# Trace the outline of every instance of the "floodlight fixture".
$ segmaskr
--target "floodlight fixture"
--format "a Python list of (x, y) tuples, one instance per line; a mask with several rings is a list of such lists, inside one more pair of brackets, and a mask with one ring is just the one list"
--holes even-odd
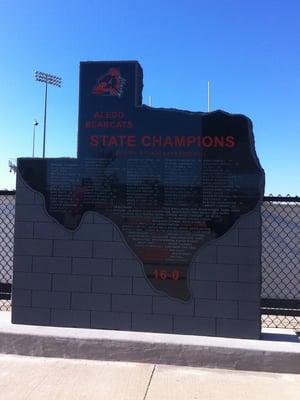
[(62, 79), (59, 77), (51, 74), (45, 73), (39, 71), (35, 71), (35, 78), (36, 80), (44, 83), (49, 84), (56, 86), (61, 87)]
[(45, 83), (45, 87), (44, 108), (44, 119), (43, 140), (43, 159), (45, 156), (45, 149), (46, 131), (46, 127), (47, 107), (47, 98), (48, 84), (59, 87), (61, 87), (62, 82), (62, 78), (59, 77), (51, 74), (38, 71), (35, 71), (34, 76), (35, 74), (35, 79), (40, 82)]

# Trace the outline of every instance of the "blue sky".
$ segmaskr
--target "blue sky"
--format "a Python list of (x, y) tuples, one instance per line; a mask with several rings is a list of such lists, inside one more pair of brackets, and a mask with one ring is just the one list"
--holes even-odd
[(63, 2), (55, 0), (47, 1), (0, 0), (0, 48), (1, 52), (0, 73), (0, 189), (14, 187), (15, 178), (8, 170), (8, 159), (31, 155), (33, 123), (35, 117), (40, 123), (37, 128), (36, 155), (42, 155), (43, 86), (34, 80), (34, 71), (38, 70), (61, 76), (63, 81), (62, 88), (49, 87), (46, 153), (48, 157), (75, 156), (77, 136), (79, 62), (90, 60), (116, 60), (137, 59), (144, 69), (144, 103), (148, 103), (148, 96), (152, 95), (154, 107), (173, 107), (205, 112), (207, 107), (206, 92), (207, 79), (212, 82), (212, 109), (223, 109), (228, 112), (245, 114), (253, 120), (257, 154), (266, 173), (266, 193), (300, 195), (300, 26), (299, 22), (300, 4), (299, 0), (253, 0), (249, 2), (241, 0), (165, 0), (137, 1), (133, 0), (97, 1), (92, 0)]

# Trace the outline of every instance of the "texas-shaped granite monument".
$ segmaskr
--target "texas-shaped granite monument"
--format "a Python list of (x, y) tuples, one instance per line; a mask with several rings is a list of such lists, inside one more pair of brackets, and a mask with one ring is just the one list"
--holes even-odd
[(199, 248), (224, 234), (244, 215), (255, 209), (262, 198), (264, 187), (264, 174), (255, 152), (251, 120), (245, 116), (230, 114), (220, 110), (206, 113), (185, 111), (174, 109), (153, 108), (142, 104), (143, 70), (137, 62), (82, 62), (80, 66), (80, 89), (78, 143), (78, 158), (30, 159), (18, 159), (18, 169), (23, 179), (32, 189), (44, 194), (46, 213), (68, 230), (76, 231), (85, 212), (94, 211), (112, 221), (116, 225), (130, 247), (142, 263), (145, 275), (155, 290), (163, 292), (173, 298), (187, 301), (191, 295), (188, 281), (190, 264)]

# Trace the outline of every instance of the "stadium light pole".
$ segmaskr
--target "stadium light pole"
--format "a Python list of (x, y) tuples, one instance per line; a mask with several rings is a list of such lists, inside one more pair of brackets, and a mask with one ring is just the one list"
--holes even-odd
[(46, 126), (47, 106), (47, 100), (48, 84), (59, 87), (61, 87), (62, 78), (58, 77), (50, 74), (37, 71), (35, 71), (35, 79), (40, 82), (45, 83), (45, 87), (44, 108), (44, 116), (43, 137), (43, 158), (45, 158), (45, 150), (46, 130)]
[(207, 111), (210, 112), (211, 108), (211, 83), (209, 80), (207, 83)]
[(36, 127), (38, 124), (37, 120), (34, 120), (33, 125), (33, 144), (32, 153), (32, 157), (34, 157), (35, 149), (35, 131)]

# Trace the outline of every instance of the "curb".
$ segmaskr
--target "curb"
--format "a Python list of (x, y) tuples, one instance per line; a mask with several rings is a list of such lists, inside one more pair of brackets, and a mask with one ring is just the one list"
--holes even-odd
[[(300, 374), (300, 340), (294, 338), (298, 343), (264, 340), (250, 340), (194, 336), (135, 332), (94, 330), (86, 329), (46, 327), (36, 326), (12, 325), (9, 320), (9, 316), (0, 316), (0, 353), (44, 357), (51, 357), (96, 360), (137, 362), (195, 367), (220, 368), (242, 370)], [(276, 336), (276, 340), (281, 339)]]

